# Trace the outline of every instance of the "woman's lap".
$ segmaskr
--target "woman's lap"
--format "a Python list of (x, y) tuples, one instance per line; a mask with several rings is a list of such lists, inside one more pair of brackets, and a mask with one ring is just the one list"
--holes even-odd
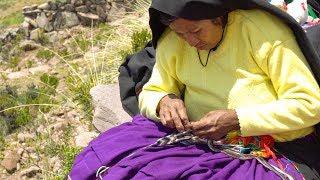
[[(172, 132), (158, 123), (153, 122), (141, 116), (135, 116), (132, 122), (123, 124), (104, 133), (90, 143), (90, 145), (77, 156), (70, 174), (71, 179), (94, 178), (96, 170), (102, 166), (108, 166), (109, 168), (102, 176), (106, 179), (206, 179), (280, 179), (276, 174), (268, 170), (254, 159), (245, 161), (229, 157), (225, 154), (212, 152), (210, 149), (203, 145), (192, 145), (186, 146), (182, 145), (158, 147), (145, 147), (155, 142), (160, 138)], [(285, 171), (298, 179), (301, 178), (292, 165), (282, 158), (281, 160), (284, 164), (288, 164)], [(275, 164), (273, 160), (269, 160), (270, 163)]]

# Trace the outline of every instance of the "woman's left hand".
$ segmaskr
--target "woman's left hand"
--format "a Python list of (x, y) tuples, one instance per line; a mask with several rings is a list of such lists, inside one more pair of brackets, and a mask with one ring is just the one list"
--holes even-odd
[(193, 134), (194, 134), (202, 138), (217, 140), (218, 140), (225, 136), (231, 131), (240, 130), (239, 121), (235, 110), (215, 110), (217, 111), (212, 111), (207, 114), (201, 119), (199, 121), (193, 122), (190, 125), (190, 129), (192, 129)]

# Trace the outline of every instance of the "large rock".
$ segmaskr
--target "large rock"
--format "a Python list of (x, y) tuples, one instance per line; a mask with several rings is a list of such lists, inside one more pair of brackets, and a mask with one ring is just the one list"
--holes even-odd
[(8, 173), (12, 173), (17, 169), (17, 165), (21, 157), (16, 151), (7, 151), (6, 153), (5, 151), (5, 156), (1, 163), (1, 167), (2, 165), (6, 170)]
[(43, 32), (40, 28), (39, 28), (32, 30), (30, 33), (30, 39), (36, 41), (38, 41), (39, 40), (41, 35)]
[(93, 87), (90, 91), (90, 93), (92, 97), (94, 108), (94, 112), (93, 125), (101, 132), (103, 132), (115, 126), (131, 120), (132, 118), (123, 110), (122, 105), (120, 100), (119, 85), (117, 84), (114, 84), (110, 85), (99, 85), (95, 87)]
[(54, 29), (56, 30), (68, 28), (78, 25), (80, 23), (78, 18), (76, 14), (72, 12), (60, 12), (62, 13), (58, 13), (56, 18), (54, 22)]
[(98, 15), (90, 13), (83, 13), (79, 12), (77, 13), (80, 19), (81, 23), (82, 24), (88, 26), (92, 25), (90, 24), (96, 25), (99, 21), (100, 23), (100, 19)]
[(47, 14), (43, 12), (40, 14), (41, 15), (37, 17), (36, 21), (39, 28), (43, 28), (45, 31), (49, 32), (53, 30), (53, 28), (52, 23), (51, 23), (46, 15)]

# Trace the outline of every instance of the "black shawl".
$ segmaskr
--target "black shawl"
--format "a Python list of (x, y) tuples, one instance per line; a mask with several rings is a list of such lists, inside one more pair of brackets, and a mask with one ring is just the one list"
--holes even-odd
[[(309, 64), (317, 82), (320, 84), (320, 63), (319, 52), (320, 30), (319, 26), (312, 29), (309, 34), (311, 41), (308, 38), (306, 34), (299, 24), (289, 15), (278, 8), (268, 3), (267, 0), (153, 0), (149, 11), (150, 19), (149, 23), (152, 31), (152, 43), (148, 43), (145, 49), (131, 56), (127, 57), (125, 61), (119, 68), (120, 73), (119, 80), (121, 101), (124, 108), (131, 116), (139, 114), (138, 103), (138, 95), (144, 84), (149, 80), (155, 60), (155, 47), (157, 46), (157, 42), (166, 27), (159, 21), (159, 11), (178, 17), (195, 20), (206, 19), (212, 19), (223, 15), (236, 9), (261, 9), (270, 13), (278, 17), (292, 29), (296, 37), (298, 43)], [(316, 2), (319, 0), (311, 0)]]

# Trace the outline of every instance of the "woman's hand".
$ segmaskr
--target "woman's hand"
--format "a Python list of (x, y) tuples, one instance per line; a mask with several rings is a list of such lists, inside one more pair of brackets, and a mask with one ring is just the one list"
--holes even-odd
[(203, 118), (196, 122), (191, 122), (190, 127), (195, 135), (200, 136), (198, 137), (209, 139), (218, 140), (225, 136), (231, 131), (238, 130), (240, 129), (239, 122), (237, 115), (235, 111), (236, 110), (215, 110), (217, 111), (212, 111), (205, 115)]
[(161, 122), (164, 126), (177, 129), (179, 132), (183, 131), (188, 130), (187, 126), (189, 125), (189, 121), (187, 115), (186, 109), (183, 101), (173, 94), (169, 94), (162, 98), (159, 104), (159, 108), (158, 110)]

